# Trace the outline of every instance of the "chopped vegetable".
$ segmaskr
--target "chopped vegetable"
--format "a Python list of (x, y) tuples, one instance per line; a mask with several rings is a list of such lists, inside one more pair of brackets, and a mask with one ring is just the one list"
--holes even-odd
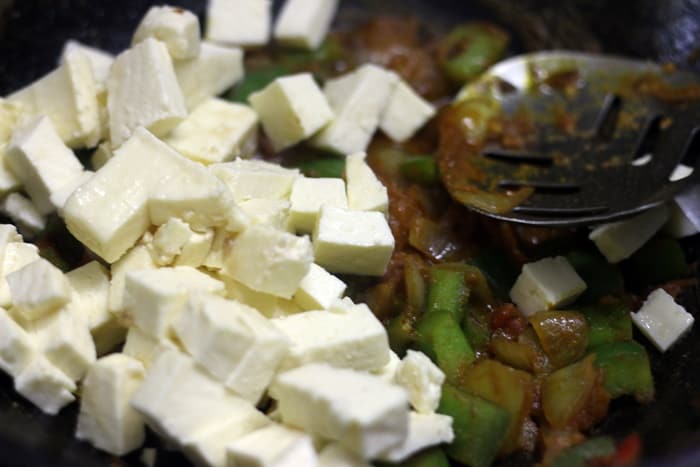
[(290, 72), (289, 68), (282, 66), (273, 65), (266, 67), (253, 70), (247, 70), (244, 79), (231, 90), (227, 95), (228, 99), (235, 102), (248, 103), (248, 98), (251, 94), (264, 88), (274, 81), (275, 79), (285, 75)]
[(586, 467), (592, 461), (599, 458), (605, 458), (615, 453), (615, 443), (610, 437), (599, 437), (590, 439), (567, 450), (556, 457), (550, 467)]
[(465, 305), (469, 298), (470, 290), (465, 284), (464, 272), (459, 270), (453, 270), (436, 267), (430, 269), (430, 285), (427, 300), (426, 312), (429, 314), (441, 310), (449, 312), (457, 323), (461, 322), (463, 318)]
[(631, 340), (607, 343), (596, 347), (592, 350), (595, 355), (595, 365), (603, 370), (605, 388), (613, 398), (628, 394), (633, 395), (641, 402), (648, 402), (654, 397), (654, 386), (649, 359), (645, 349), (639, 344)]
[(450, 312), (445, 310), (437, 310), (426, 315), (420, 319), (416, 327), (419, 336), (418, 341), (418, 348), (431, 357), (445, 373), (447, 381), (456, 382), (460, 380), (465, 371), (474, 360), (476, 356), (471, 346), (464, 335), (458, 323)]
[(604, 304), (592, 305), (579, 309), (588, 322), (588, 349), (604, 344), (613, 342), (632, 339), (632, 322), (630, 316), (631, 308), (622, 302), (613, 302)]
[(437, 166), (434, 157), (430, 156), (411, 156), (401, 163), (399, 167), (401, 175), (410, 181), (426, 185), (432, 185), (438, 182), (438, 177)]
[(318, 158), (302, 162), (298, 166), (306, 177), (328, 178), (342, 178), (345, 167), (345, 160), (336, 157), (331, 158)]
[(589, 328), (585, 318), (581, 313), (570, 311), (542, 311), (532, 315), (529, 319), (547, 356), (555, 369), (565, 366), (574, 362), (584, 355), (588, 344), (588, 338)]
[(455, 28), (439, 43), (438, 54), (441, 67), (452, 80), (459, 83), (463, 83), (476, 77), (494, 63), (504, 54), (509, 42), (509, 37), (503, 30), (490, 24), (482, 23), (469, 23)]

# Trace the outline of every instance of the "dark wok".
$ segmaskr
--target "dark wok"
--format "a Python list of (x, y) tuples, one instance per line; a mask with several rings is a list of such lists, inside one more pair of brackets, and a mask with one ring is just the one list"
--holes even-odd
[[(515, 37), (514, 51), (559, 47), (611, 52), (674, 63), (700, 72), (700, 0), (626, 1), (585, 0), (553, 2), (533, 0), (484, 0), (467, 2), (458, 0), (390, 0), (386, 1), (344, 0), (342, 15), (345, 21), (358, 21), (372, 12), (390, 12), (396, 14), (418, 13), (421, 19), (441, 28), (464, 19), (481, 18), (496, 22), (509, 29)], [(142, 0), (101, 1), (97, 0), (0, 0), (0, 95), (5, 95), (52, 69), (65, 40), (71, 38), (115, 52), (127, 47), (136, 24), (151, 3), (164, 3)], [(657, 390), (656, 402), (643, 406), (624, 399), (615, 401), (605, 422), (594, 430), (596, 434), (609, 434), (619, 438), (636, 430), (643, 437), (644, 463), (649, 465), (700, 466), (700, 327), (696, 324), (692, 332), (662, 357), (654, 348), (649, 348)], [(9, 378), (0, 374), (0, 466), (99, 466), (140, 465), (137, 453), (123, 459), (112, 458), (74, 439), (76, 405), (69, 407), (56, 417), (45, 416), (15, 395)], [(700, 294), (695, 290), (683, 297), (686, 307), (700, 319)], [(683, 241), (690, 259), (696, 262), (700, 254), (700, 235)], [(206, 0), (174, 0), (169, 2), (192, 10), (202, 15)], [(188, 465), (179, 456), (160, 451), (158, 465)], [(529, 465), (533, 460), (523, 455), (503, 460), (502, 465)], [(156, 439), (149, 439), (146, 445), (153, 445)]]

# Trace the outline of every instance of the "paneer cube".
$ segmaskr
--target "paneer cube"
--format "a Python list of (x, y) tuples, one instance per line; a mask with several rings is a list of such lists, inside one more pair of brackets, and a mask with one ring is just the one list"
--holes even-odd
[(347, 186), (348, 207), (353, 210), (370, 211), (378, 211), (386, 214), (388, 210), (388, 193), (386, 188), (377, 177), (366, 162), (366, 153), (361, 152), (349, 155), (346, 159), (345, 170), (345, 178)]
[(124, 290), (126, 273), (130, 271), (145, 270), (150, 270), (158, 268), (148, 248), (144, 245), (138, 245), (130, 250), (112, 265), (109, 296), (109, 303), (108, 308), (111, 313), (119, 314), (124, 311)]
[(56, 132), (50, 120), (46, 117), (36, 117), (18, 127), (14, 134), (5, 156), (5, 161), (8, 167), (25, 188), (39, 212), (46, 215), (57, 208), (51, 201), (51, 195), (58, 190), (81, 176), (83, 167), (72, 151), (65, 146)]
[(117, 353), (100, 359), (90, 369), (82, 386), (80, 411), (77, 425), (76, 438), (87, 441), (97, 448), (116, 456), (122, 456), (140, 447), (145, 439), (145, 424), (141, 415), (131, 407), (130, 402), (134, 393), (141, 383), (145, 375), (144, 367), (140, 362), (123, 354)]
[(391, 383), (395, 383), (395, 379), (396, 373), (399, 367), (401, 360), (398, 356), (394, 351), (390, 351), (389, 362), (385, 365), (379, 369), (370, 372), (374, 375), (387, 382)]
[(20, 325), (16, 323), (5, 309), (0, 308), (0, 370), (14, 378), (28, 366), (37, 352), (36, 346), (31, 337)]
[(219, 95), (234, 85), (242, 78), (244, 73), (243, 60), (243, 51), (237, 48), (225, 47), (210, 43), (202, 42), (199, 57), (188, 60), (182, 60), (174, 62), (175, 72), (184, 97), (187, 108), (191, 111), (208, 99)]
[(436, 111), (434, 107), (420, 96), (403, 80), (399, 80), (383, 113), (379, 124), (382, 131), (393, 140), (397, 142), (403, 142), (407, 140), (429, 120), (435, 115)]
[(18, 122), (22, 116), (22, 103), (15, 103), (11, 102), (6, 99), (0, 98), (0, 147), (6, 144), (10, 141), (13, 132)]
[(61, 140), (70, 147), (91, 147), (97, 144), (101, 136), (101, 128), (97, 95), (98, 90), (89, 58), (81, 50), (73, 50), (64, 57), (64, 61), (57, 69), (35, 82), (9, 96), (8, 100), (21, 106), (23, 114), (39, 116), (44, 115), (49, 117)]
[(382, 453), (379, 457), (382, 460), (393, 463), (401, 463), (413, 455), (429, 447), (445, 443), (448, 444), (454, 440), (454, 433), (452, 427), (453, 418), (449, 416), (435, 413), (421, 413), (411, 412), (409, 420), (408, 436), (402, 444)]
[(680, 305), (675, 302), (672, 296), (662, 289), (655, 289), (648, 297), (637, 313), (631, 313), (632, 320), (637, 327), (660, 351), (664, 352), (692, 327), (694, 320), (693, 315), (689, 313)]
[(184, 246), (194, 233), (188, 224), (180, 219), (173, 217), (159, 227), (156, 231), (150, 244), (156, 262), (161, 266), (171, 264), (177, 256), (181, 253)]
[(61, 55), (59, 59), (59, 64), (64, 64), (67, 60), (68, 55), (76, 51), (80, 51), (86, 56), (92, 69), (96, 87), (98, 94), (106, 90), (106, 84), (112, 64), (114, 60), (114, 56), (107, 52), (97, 48), (86, 45), (74, 40), (68, 40), (64, 45)]
[(224, 294), (224, 284), (208, 275), (193, 268), (185, 266), (127, 272), (125, 281), (124, 298), (124, 307), (133, 320), (134, 324), (143, 331), (159, 339), (167, 337), (172, 325), (176, 322), (186, 304), (191, 292), (207, 292), (217, 294)]
[(510, 292), (510, 298), (524, 315), (529, 316), (539, 311), (551, 309), (566, 305), (574, 301), (580, 294), (584, 292), (587, 286), (573, 268), (566, 258), (560, 257), (545, 258), (535, 262), (524, 265), (520, 274)]
[(299, 169), (288, 169), (265, 161), (237, 159), (231, 162), (210, 165), (209, 170), (226, 184), (233, 195), (234, 201), (238, 203), (253, 199), (288, 199), (295, 181), (300, 177)]
[(316, 264), (312, 263), (308, 273), (302, 280), (297, 291), (294, 294), (294, 300), (298, 305), (307, 310), (324, 310), (329, 309), (334, 300), (341, 298), (346, 289), (346, 284), (341, 280)]
[(302, 431), (279, 424), (271, 424), (237, 439), (227, 447), (228, 465), (243, 465), (251, 467), (261, 467), (304, 466), (311, 467), (317, 465), (317, 457), (311, 437)]
[(326, 81), (324, 91), (336, 118), (313, 138), (312, 144), (318, 147), (332, 151), (342, 155), (346, 155), (365, 150), (378, 126), (382, 115), (390, 99), (398, 79), (396, 74), (372, 64), (364, 64), (351, 73)]
[(7, 275), (7, 280), (11, 292), (14, 310), (18, 315), (27, 320), (34, 320), (58, 309), (67, 303), (71, 297), (70, 284), (61, 271), (45, 259), (40, 258)]
[(272, 227), (279, 230), (294, 233), (290, 212), (291, 204), (289, 201), (282, 199), (253, 198), (239, 203), (240, 210), (250, 219), (250, 224), (260, 224)]
[(310, 233), (314, 226), (322, 205), (326, 205), (341, 208), (348, 208), (348, 203), (344, 181), (337, 178), (312, 178), (300, 177), (294, 183), (290, 197), (291, 205), (291, 222), (297, 232)]
[[(19, 180), (9, 168), (6, 162), (7, 147), (8, 143), (0, 143), (0, 196), (3, 196), (9, 193), (19, 190), (21, 187), (21, 183)], [(1, 121), (0, 125), (2, 125)]]
[(371, 467), (370, 462), (345, 448), (344, 446), (337, 442), (330, 442), (320, 450), (318, 457), (318, 467)]
[(200, 48), (200, 29), (198, 17), (186, 9), (169, 6), (153, 6), (147, 12), (137, 27), (132, 39), (132, 46), (149, 38), (154, 38), (163, 42), (166, 46), (171, 57), (176, 60), (196, 58), (199, 54)]
[(310, 311), (271, 320), (274, 325), (292, 342), (288, 356), (283, 363), (284, 368), (292, 368), (311, 363), (325, 363), (338, 367), (369, 371), (380, 369), (388, 363), (390, 358), (390, 351), (386, 329), (366, 305), (357, 305), (354, 310), (346, 313), (338, 313), (324, 310)]
[(617, 263), (627, 258), (644, 245), (656, 232), (660, 230), (669, 218), (668, 208), (664, 205), (660, 205), (628, 219), (598, 226), (588, 234), (590, 238), (610, 263)]
[(36, 406), (46, 414), (55, 415), (64, 407), (76, 399), (73, 394), (76, 389), (76, 385), (72, 380), (56, 367), (41, 353), (36, 353), (34, 357), (14, 379), (14, 387), (17, 392)]
[(168, 350), (175, 350), (179, 352), (180, 348), (171, 338), (164, 338), (160, 339), (152, 336), (142, 331), (137, 326), (131, 326), (128, 330), (122, 353), (139, 361), (148, 371), (153, 361), (161, 352)]
[(175, 266), (185, 266), (198, 267), (202, 265), (206, 260), (212, 247), (214, 238), (214, 231), (210, 229), (203, 232), (195, 232), (188, 238), (175, 262)]
[(53, 192), (50, 197), (51, 204), (55, 207), (59, 216), (64, 217), (64, 212), (63, 210), (68, 199), (79, 187), (87, 182), (94, 175), (93, 171), (85, 170), (76, 178), (69, 183), (63, 186), (59, 189)]
[(18, 193), (9, 193), (0, 203), (0, 212), (9, 217), (25, 236), (30, 237), (42, 231), (46, 225), (46, 217), (38, 211), (33, 202), (22, 195)]
[(256, 310), (238, 302), (224, 299), (219, 297), (199, 294), (191, 297), (174, 328), (176, 334), (184, 347), (202, 367), (236, 393), (256, 405), (275, 374), (278, 367), (288, 351), (289, 343), (283, 334)]
[(227, 288), (227, 298), (236, 300), (255, 309), (267, 318), (275, 318), (292, 315), (304, 311), (294, 301), (265, 293), (253, 290), (239, 282), (229, 278), (222, 276)]
[(110, 143), (105, 141), (105, 142), (100, 143), (91, 156), (90, 163), (93, 170), (96, 171), (106, 164), (107, 161), (112, 158), (114, 154), (111, 147)]
[(445, 379), (445, 375), (442, 370), (433, 363), (424, 353), (412, 350), (408, 350), (405, 356), (397, 366), (394, 381), (406, 389), (411, 404), (418, 413), (433, 413), (437, 408), (440, 400), (442, 385)]
[(278, 403), (278, 408), (284, 422), (301, 428), (314, 435), (339, 442), (350, 451), (366, 459), (370, 459), (404, 442), (408, 433), (409, 411), (406, 396), (402, 389), (367, 373), (346, 369), (337, 368), (324, 364), (310, 364), (280, 374), (272, 385), (270, 394)]
[(352, 211), (323, 205), (313, 232), (313, 242), (315, 261), (330, 272), (382, 276), (386, 270), (394, 248), (394, 239), (386, 219), (381, 213), (366, 211)]
[(215, 98), (210, 98), (197, 106), (187, 118), (166, 137), (165, 141), (187, 158), (206, 164), (229, 161), (237, 157), (249, 157), (255, 152), (257, 140), (257, 128), (258, 118), (255, 112), (248, 106), (230, 102)]
[(36, 245), (24, 243), (20, 241), (10, 241), (0, 248), (4, 255), (1, 263), (0, 286), (0, 307), (10, 307), (12, 303), (11, 291), (6, 279), (6, 275), (11, 273), (40, 258)]
[(112, 66), (107, 85), (108, 93), (109, 128), (112, 147), (118, 147), (128, 140), (137, 128), (144, 127), (158, 136), (165, 135), (181, 122), (187, 115), (184, 97), (176, 76), (171, 59), (164, 43), (152, 38), (148, 38), (119, 55)]
[(211, 0), (208, 4), (206, 19), (206, 38), (217, 43), (244, 47), (265, 45), (269, 41), (270, 31), (272, 1), (268, 0)]
[(310, 49), (315, 49), (320, 46), (328, 31), (338, 6), (338, 0), (286, 0), (275, 23), (274, 36), (277, 42), (286, 45)]
[(333, 113), (326, 98), (309, 72), (278, 78), (262, 90), (250, 95), (249, 102), (260, 118), (264, 131), (268, 136), (275, 151), (280, 151), (293, 145), (311, 136), (331, 121), (333, 117)]

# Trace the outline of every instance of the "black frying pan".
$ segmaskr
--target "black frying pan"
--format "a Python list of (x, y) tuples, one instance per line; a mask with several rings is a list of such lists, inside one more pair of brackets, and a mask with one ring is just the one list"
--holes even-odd
[[(550, 2), (535, 0), (386, 0), (342, 0), (341, 21), (360, 21), (373, 13), (415, 14), (439, 30), (462, 20), (478, 18), (496, 22), (510, 30), (515, 38), (515, 52), (556, 47), (618, 53), (674, 63), (700, 72), (700, 0), (628, 1), (583, 0)], [(143, 0), (0, 0), (0, 95), (6, 95), (53, 69), (65, 40), (72, 38), (114, 52), (120, 51), (128, 46), (132, 32), (149, 5), (166, 2)], [(621, 438), (634, 431), (641, 433), (644, 447), (644, 464), (658, 466), (700, 466), (700, 324), (696, 324), (690, 334), (663, 356), (649, 346), (657, 392), (656, 402), (642, 406), (630, 400), (620, 399), (612, 403), (609, 417), (593, 432)], [(45, 416), (13, 392), (11, 379), (0, 374), (0, 466), (103, 466), (140, 465), (138, 452), (122, 459), (112, 458), (74, 439), (77, 405), (72, 405), (55, 417)], [(160, 450), (157, 465), (172, 467), (189, 465), (178, 454)], [(696, 289), (682, 298), (685, 305), (700, 320), (700, 299)], [(202, 16), (206, 0), (174, 0), (169, 3), (187, 8)], [(696, 261), (700, 255), (700, 235), (683, 241), (690, 259)], [(533, 460), (525, 455), (517, 455), (500, 462), (503, 466), (531, 465)], [(152, 446), (158, 442), (150, 437), (146, 444)]]

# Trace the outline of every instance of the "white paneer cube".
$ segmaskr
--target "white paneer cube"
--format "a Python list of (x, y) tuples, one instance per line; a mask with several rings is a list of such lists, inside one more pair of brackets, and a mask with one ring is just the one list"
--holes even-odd
[(590, 238), (610, 263), (617, 263), (627, 258), (644, 245), (656, 232), (660, 230), (669, 218), (668, 208), (664, 205), (660, 205), (628, 219), (598, 226), (588, 234)]
[(244, 436), (236, 440), (228, 446), (227, 453), (228, 465), (242, 465), (250, 467), (271, 467), (298, 466), (313, 467), (317, 465), (317, 455), (311, 437), (304, 432), (278, 424), (272, 424)]
[(229, 244), (232, 240), (233, 235), (229, 234), (226, 230), (222, 228), (214, 229), (214, 236), (212, 240), (212, 244), (209, 252), (202, 265), (213, 271), (220, 271), (224, 266), (224, 255), (225, 255)]
[(144, 367), (140, 362), (123, 354), (117, 353), (100, 359), (90, 369), (82, 385), (80, 410), (77, 423), (76, 438), (87, 441), (97, 448), (116, 456), (122, 456), (140, 447), (145, 440), (145, 423), (140, 414), (130, 406), (130, 402), (134, 393), (141, 383), (145, 375)]
[(212, 430), (206, 430), (195, 433), (183, 448), (184, 455), (196, 466), (211, 467), (227, 467), (227, 447), (241, 437), (269, 423), (266, 418), (261, 419), (257, 416), (250, 416), (250, 412), (241, 412), (242, 420), (232, 419), (228, 424)]
[(98, 357), (112, 350), (125, 340), (126, 329), (122, 326), (117, 317), (109, 311), (110, 276), (108, 271), (97, 261), (92, 261), (67, 273), (66, 276), (74, 292), (71, 305), (76, 310), (77, 314), (85, 319), (92, 335)]
[(150, 244), (156, 262), (160, 265), (167, 265), (173, 262), (176, 256), (180, 254), (183, 248), (190, 238), (194, 233), (187, 223), (178, 218), (173, 217), (159, 227), (156, 231)]
[(373, 371), (371, 373), (376, 376), (385, 381), (391, 383), (395, 383), (395, 376), (400, 364), (401, 360), (398, 356), (394, 351), (390, 351), (389, 358), (389, 362), (381, 368)]
[(381, 323), (366, 305), (357, 305), (354, 310), (346, 313), (338, 313), (324, 310), (310, 311), (271, 320), (276, 327), (291, 341), (291, 349), (283, 364), (283, 368), (292, 368), (315, 362), (328, 364), (338, 367), (369, 371), (380, 369), (388, 363), (390, 350), (386, 331)]
[(56, 206), (51, 203), (51, 194), (80, 177), (83, 167), (72, 151), (63, 144), (50, 120), (46, 117), (36, 117), (18, 127), (14, 134), (5, 156), (5, 163), (12, 172), (22, 184), (41, 214), (47, 214), (55, 210)]
[(138, 127), (145, 127), (157, 136), (165, 135), (181, 122), (187, 115), (184, 97), (177, 79), (172, 62), (165, 44), (152, 38), (148, 38), (120, 54), (114, 61), (107, 84), (108, 94), (109, 128), (112, 147), (118, 147), (128, 140)]
[(229, 253), (225, 259), (225, 270), (226, 274), (254, 290), (285, 298), (291, 298), (309, 269), (313, 259), (311, 243), (307, 237), (301, 237), (266, 226), (260, 225), (253, 225), (242, 232), (234, 241)]
[(15, 378), (32, 360), (37, 352), (36, 346), (30, 336), (20, 325), (16, 323), (5, 309), (0, 308), (0, 370)]
[(195, 232), (188, 238), (183, 247), (175, 262), (175, 265), (180, 266), (200, 267), (206, 260), (212, 247), (214, 238), (214, 231), (209, 229), (204, 232)]
[(274, 150), (279, 151), (294, 145), (314, 134), (332, 120), (333, 113), (323, 93), (309, 72), (277, 78), (263, 89), (250, 95), (249, 102), (258, 115), (264, 130), (270, 140)]
[(180, 350), (177, 344), (169, 338), (159, 339), (152, 336), (142, 331), (137, 326), (131, 326), (128, 330), (122, 353), (139, 361), (143, 364), (144, 368), (149, 369), (153, 360), (162, 352), (168, 350)]
[(31, 236), (36, 234), (44, 229), (46, 225), (46, 217), (38, 211), (34, 204), (29, 199), (18, 193), (11, 193), (0, 202), (0, 212), (9, 217), (25, 236)]
[(314, 263), (311, 265), (308, 273), (302, 280), (297, 291), (294, 294), (294, 301), (305, 310), (324, 310), (329, 309), (334, 300), (341, 298), (347, 287), (344, 282), (321, 267)]
[(399, 142), (403, 142), (409, 139), (429, 120), (436, 114), (436, 109), (419, 95), (405, 82), (399, 79), (390, 98), (386, 108), (383, 113), (379, 125), (381, 130), (394, 141)]
[(693, 315), (689, 313), (680, 305), (675, 302), (672, 296), (662, 289), (655, 289), (648, 297), (637, 313), (631, 313), (632, 320), (640, 331), (663, 353), (693, 326), (694, 320)]
[(270, 394), (278, 403), (278, 408), (284, 422), (301, 428), (314, 435), (340, 442), (344, 447), (366, 459), (370, 459), (404, 442), (408, 433), (409, 411), (406, 396), (402, 389), (367, 373), (346, 369), (337, 368), (324, 364), (310, 364), (280, 374), (272, 385)]
[(217, 294), (224, 294), (224, 284), (208, 275), (193, 268), (185, 266), (127, 272), (125, 281), (124, 298), (124, 306), (136, 325), (143, 331), (159, 339), (167, 337), (172, 325), (177, 320), (191, 293), (196, 292), (207, 292)]
[(256, 198), (239, 202), (239, 206), (249, 219), (251, 224), (260, 224), (269, 226), (276, 229), (294, 233), (290, 213), (291, 203), (283, 199), (275, 199)]
[(276, 21), (273, 34), (277, 42), (286, 45), (314, 50), (320, 46), (328, 31), (338, 6), (338, 0), (286, 0)]
[(249, 288), (239, 282), (229, 278), (222, 276), (227, 288), (227, 298), (236, 300), (255, 309), (268, 318), (273, 318), (292, 315), (303, 311), (304, 310), (291, 300), (286, 299), (265, 293), (256, 291)]
[(72, 393), (77, 390), (75, 383), (59, 369), (49, 362), (47, 358), (38, 352), (30, 362), (14, 379), (14, 387), (17, 392), (44, 412), (50, 415), (55, 415), (64, 407), (76, 399)]
[(114, 154), (111, 148), (110, 142), (104, 142), (100, 143), (93, 153), (90, 160), (90, 164), (93, 170), (96, 171), (106, 164), (107, 161), (112, 158)]
[(187, 158), (206, 164), (229, 161), (237, 157), (249, 157), (255, 152), (257, 141), (257, 128), (258, 118), (256, 113), (249, 107), (245, 105), (229, 102), (216, 98), (210, 98), (197, 106), (187, 118), (166, 137), (165, 141)]
[(529, 316), (539, 311), (547, 310), (567, 305), (575, 300), (588, 287), (580, 277), (565, 257), (558, 256), (543, 259), (523, 265), (521, 273), (510, 291), (510, 298), (525, 316)]
[(161, 41), (166, 45), (171, 57), (175, 60), (196, 58), (199, 54), (200, 48), (200, 29), (198, 17), (191, 12), (182, 8), (169, 6), (153, 6), (147, 12), (137, 27), (132, 39), (132, 46), (149, 38), (154, 38)]
[(237, 159), (231, 162), (210, 165), (209, 169), (226, 184), (233, 195), (234, 201), (238, 203), (253, 199), (288, 199), (295, 181), (300, 177), (299, 169), (288, 169), (265, 161)]
[(422, 352), (411, 350), (407, 350), (406, 355), (397, 366), (394, 379), (396, 383), (402, 386), (408, 393), (409, 400), (416, 411), (420, 413), (433, 413), (437, 408), (440, 400), (442, 385), (445, 379), (445, 375), (442, 370), (438, 367)]
[(272, 1), (268, 0), (209, 0), (206, 17), (206, 39), (223, 44), (248, 47), (265, 45), (268, 41), (270, 36), (270, 30)]
[(111, 313), (120, 314), (124, 309), (124, 305), (123, 301), (126, 272), (158, 268), (148, 248), (144, 245), (138, 245), (130, 250), (112, 265), (109, 296), (109, 303), (108, 308)]
[(235, 395), (198, 368), (191, 358), (174, 350), (163, 350), (154, 360), (142, 384), (132, 398), (132, 406), (143, 415), (148, 425), (168, 441), (193, 453), (204, 450), (211, 451), (206, 445), (208, 435), (224, 432), (227, 436), (227, 442), (222, 445), (218, 442), (214, 443), (217, 453), (208, 453), (213, 457), (219, 457), (225, 462), (226, 451), (225, 446), (236, 438), (262, 427), (269, 423), (266, 417), (249, 402)]
[(244, 72), (243, 59), (243, 53), (242, 49), (220, 46), (215, 44), (202, 42), (199, 56), (193, 59), (174, 62), (175, 72), (184, 97), (187, 108), (192, 110), (209, 98), (218, 96), (238, 82), (243, 76)]
[(445, 415), (434, 413), (421, 414), (423, 413), (410, 412), (408, 435), (405, 441), (400, 445), (392, 448), (378, 456), (382, 460), (393, 463), (401, 463), (413, 455), (426, 448), (444, 443), (449, 444), (454, 440), (454, 433), (452, 427), (452, 417)]
[(15, 271), (40, 258), (36, 245), (24, 243), (20, 241), (11, 241), (4, 246), (0, 251), (4, 252), (0, 277), (0, 307), (10, 307), (12, 303), (11, 291), (8, 284), (5, 276)]
[(694, 235), (700, 232), (700, 230), (688, 217), (680, 206), (675, 201), (670, 203), (669, 208), (669, 218), (663, 229), (664, 232), (675, 238), (681, 238)]
[(312, 145), (344, 155), (365, 150), (378, 126), (382, 115), (390, 99), (398, 79), (396, 74), (372, 64), (364, 64), (353, 72), (340, 77), (328, 80), (324, 87), (324, 91), (336, 118), (313, 138)]
[(22, 107), (21, 103), (14, 103), (0, 97), (0, 147), (6, 144), (10, 141), (13, 132), (17, 124), (21, 119), (22, 115)]
[[(19, 190), (22, 186), (20, 181), (9, 168), (6, 162), (7, 147), (8, 143), (0, 143), (0, 196)], [(0, 125), (2, 125), (1, 121)]]
[(114, 59), (113, 55), (97, 48), (86, 45), (74, 40), (68, 40), (64, 45), (61, 55), (59, 59), (59, 64), (63, 64), (66, 62), (68, 55), (75, 51), (79, 51), (86, 55), (92, 69), (96, 87), (98, 93), (104, 91), (106, 86), (106, 82), (109, 75), (110, 69)]
[(291, 205), (291, 221), (294, 227), (297, 232), (310, 233), (313, 229), (321, 207), (322, 205), (326, 205), (341, 208), (348, 208), (348, 201), (345, 189), (345, 184), (342, 179), (334, 178), (312, 178), (300, 177), (294, 183), (290, 197)]
[(333, 442), (328, 444), (320, 450), (318, 457), (318, 467), (371, 467), (370, 463), (356, 454), (348, 450), (338, 442)]
[(227, 387), (254, 404), (258, 402), (275, 374), (279, 365), (288, 352), (289, 343), (283, 334), (256, 310), (241, 303), (214, 296), (202, 295), (193, 295), (174, 326), (175, 333), (192, 358), (217, 379), (223, 382)]
[(386, 219), (382, 213), (367, 211), (352, 211), (323, 205), (313, 232), (313, 242), (315, 261), (330, 272), (380, 276), (385, 272), (394, 249), (394, 239)]
[(70, 284), (61, 271), (45, 259), (40, 258), (9, 274), (6, 278), (11, 292), (14, 310), (21, 317), (28, 320), (37, 319), (61, 307), (69, 301), (71, 297)]
[(57, 69), (35, 82), (9, 96), (8, 100), (21, 106), (23, 112), (30, 115), (44, 115), (49, 117), (62, 141), (70, 147), (91, 147), (97, 144), (101, 136), (101, 128), (97, 95), (98, 90), (89, 58), (81, 50), (75, 50), (64, 56), (64, 62)]
[(348, 207), (353, 210), (372, 211), (378, 211), (386, 214), (388, 210), (388, 193), (386, 188), (377, 177), (366, 162), (366, 153), (362, 152), (349, 155), (346, 159), (345, 170), (345, 178), (347, 186)]
[(78, 188), (89, 180), (94, 175), (94, 171), (82, 171), (78, 177), (74, 179), (69, 183), (63, 186), (59, 189), (53, 192), (50, 197), (51, 204), (55, 206), (59, 216), (63, 217), (64, 214), (63, 209), (68, 199)]

